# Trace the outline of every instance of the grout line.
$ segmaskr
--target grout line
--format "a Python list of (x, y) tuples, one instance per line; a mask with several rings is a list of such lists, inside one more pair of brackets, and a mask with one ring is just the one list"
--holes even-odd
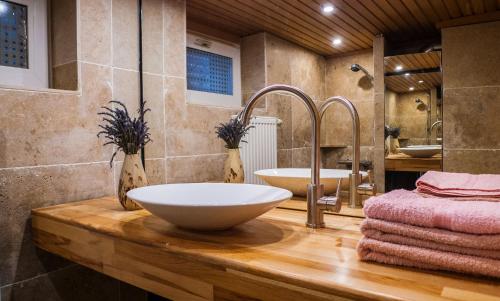
[(214, 153), (212, 154), (203, 154), (187, 155), (169, 156), (167, 154), (166, 159), (189, 158), (196, 157), (214, 156), (228, 155), (225, 153)]
[[(114, 90), (114, 71), (113, 67), (114, 63), (114, 53), (113, 30), (113, 4), (114, 0), (112, 0), (110, 6), (110, 44), (111, 47), (110, 52), (110, 66), (105, 66), (107, 67), (111, 67), (111, 84), (111, 99), (114, 100), (115, 91)], [(114, 161), (111, 168), (113, 185), (112, 189), (115, 194), (116, 195), (118, 187), (117, 188), (116, 169), (116, 165)], [(113, 153), (117, 151), (117, 149), (115, 145), (113, 143), (112, 148)], [(114, 109), (115, 105), (113, 102), (112, 106)]]
[(187, 79), (185, 78), (187, 77), (183, 76), (170, 75), (166, 73), (163, 75), (166, 77), (174, 78), (183, 79)]
[(89, 162), (69, 163), (54, 164), (40, 165), (25, 166), (11, 167), (6, 167), (0, 168), (0, 171), (9, 170), (16, 170), (31, 169), (42, 168), (63, 167), (80, 166), (96, 164), (104, 164), (104, 163), (109, 165), (109, 161), (96, 161), (94, 162)]
[[(52, 273), (54, 273), (77, 266), (77, 264), (72, 262), (70, 262), (70, 264), (66, 266), (41, 274), (39, 274), (30, 278), (25, 279), (8, 284), (5, 285), (0, 287), (0, 290), (10, 287), (27, 282), (34, 280), (38, 278), (44, 277)], [(0, 297), (1, 299), (1, 294)]]
[(161, 10), (162, 14), (162, 47), (161, 53), (162, 71), (162, 92), (163, 116), (164, 119), (163, 126), (164, 153), (164, 183), (167, 183), (168, 176), (167, 173), (167, 158), (166, 160), (167, 152), (167, 124), (166, 105), (166, 101), (167, 93), (166, 95), (165, 76), (166, 71), (165, 64), (165, 39), (166, 41), (165, 32), (165, 1), (162, 1), (162, 6)]
[(457, 87), (447, 88), (443, 88), (444, 92), (446, 90), (454, 90), (467, 89), (484, 88), (500, 88), (500, 85), (482, 85), (478, 86), (471, 86)]

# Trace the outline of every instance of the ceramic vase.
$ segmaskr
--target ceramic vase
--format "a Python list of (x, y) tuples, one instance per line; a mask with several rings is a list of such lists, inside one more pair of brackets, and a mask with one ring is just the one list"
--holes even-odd
[(399, 153), (398, 152), (398, 148), (400, 148), (399, 141), (397, 138), (394, 138), (390, 136), (389, 135), (386, 139), (386, 148), (385, 146), (386, 151), (386, 155), (395, 154)]
[(240, 155), (240, 149), (228, 149), (228, 157), (226, 160), (224, 168), (224, 183), (244, 183), (244, 173), (243, 166)]
[(119, 182), (118, 191), (118, 197), (120, 202), (122, 206), (125, 210), (134, 210), (143, 209), (140, 205), (127, 197), (126, 194), (129, 190), (147, 185), (147, 180), (140, 156), (139, 154), (126, 154), (121, 171)]

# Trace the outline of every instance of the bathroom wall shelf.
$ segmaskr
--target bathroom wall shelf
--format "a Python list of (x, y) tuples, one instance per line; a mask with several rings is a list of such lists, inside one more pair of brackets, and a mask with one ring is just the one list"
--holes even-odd
[(324, 220), (329, 227), (312, 231), (304, 226), (305, 212), (295, 210), (275, 209), (254, 220), (222, 233), (192, 232), (179, 229), (143, 210), (133, 211), (123, 211), (115, 197), (108, 197), (32, 210), (33, 237), (38, 247), (120, 280), (173, 300), (343, 300), (376, 300), (380, 301), (413, 300), (500, 300), (499, 284), (493, 280), (469, 277), (457, 274), (434, 272), (362, 262), (357, 260), (356, 245), (361, 236), (360, 230), (361, 218), (327, 215)]

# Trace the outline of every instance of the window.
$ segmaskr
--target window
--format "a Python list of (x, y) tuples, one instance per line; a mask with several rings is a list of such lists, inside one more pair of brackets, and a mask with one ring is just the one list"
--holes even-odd
[(47, 20), (47, 0), (16, 0), (8, 1), (0, 0), (0, 83), (13, 86), (18, 86), (34, 88), (47, 88), (49, 80), (48, 73)]
[(27, 6), (6, 1), (0, 1), (0, 52), (0, 65), (11, 67), (28, 68), (28, 47), (27, 10)]
[(240, 48), (239, 47), (206, 39), (192, 34), (188, 34), (186, 66), (187, 74), (187, 99), (189, 103), (229, 107), (240, 107), (241, 101)]
[(68, 90), (78, 90), (77, 36), (76, 31), (77, 27), (76, 16), (77, 0), (0, 0), (0, 85), (25, 89), (40, 89), (50, 88)]

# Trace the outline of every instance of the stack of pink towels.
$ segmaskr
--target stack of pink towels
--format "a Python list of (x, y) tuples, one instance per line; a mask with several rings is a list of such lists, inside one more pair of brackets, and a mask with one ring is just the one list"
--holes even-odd
[[(364, 207), (366, 218), (361, 227), (364, 236), (358, 244), (358, 254), (361, 260), (436, 270), (445, 270), (500, 278), (500, 195), (500, 175), (473, 175), (430, 172), (418, 180), (417, 192), (398, 190), (367, 200)], [(454, 198), (445, 198), (433, 196), (433, 194)], [(425, 191), (425, 196), (418, 194)]]

